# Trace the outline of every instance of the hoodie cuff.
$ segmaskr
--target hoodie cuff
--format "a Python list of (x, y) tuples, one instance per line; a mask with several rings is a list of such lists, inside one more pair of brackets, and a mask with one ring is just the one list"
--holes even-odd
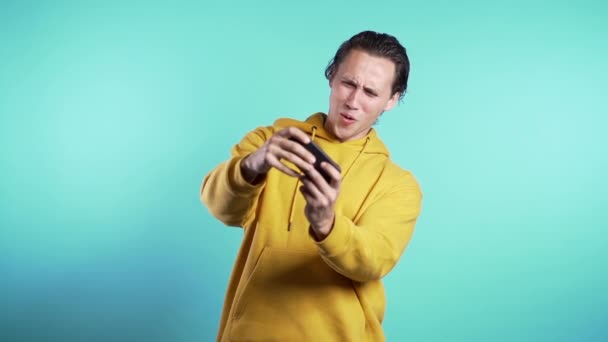
[[(333, 228), (327, 236), (322, 241), (314, 241), (319, 248), (322, 255), (329, 257), (337, 256), (343, 254), (348, 248), (353, 231), (353, 224), (350, 220), (343, 216), (336, 216)], [(309, 233), (314, 242), (313, 233), (309, 227)]]
[(243, 195), (260, 190), (265, 183), (264, 181), (254, 185), (248, 182), (244, 177), (241, 170), (241, 163), (245, 158), (246, 156), (239, 158), (235, 158), (230, 161), (228, 167), (228, 181), (230, 188), (234, 194)]

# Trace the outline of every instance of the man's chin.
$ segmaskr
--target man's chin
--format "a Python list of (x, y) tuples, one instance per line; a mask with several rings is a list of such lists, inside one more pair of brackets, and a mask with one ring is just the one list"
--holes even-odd
[(342, 129), (341, 130), (339, 126), (333, 133), (336, 138), (341, 142), (344, 142), (350, 140), (351, 135), (352, 137), (352, 132), (349, 131), (351, 130)]

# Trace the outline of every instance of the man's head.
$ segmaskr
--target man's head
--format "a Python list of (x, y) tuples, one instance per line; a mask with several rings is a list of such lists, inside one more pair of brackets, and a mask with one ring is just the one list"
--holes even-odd
[(406, 91), (410, 68), (410, 65), (406, 50), (395, 37), (387, 34), (370, 31), (365, 31), (355, 35), (341, 45), (333, 58), (325, 70), (325, 76), (330, 81), (336, 73), (339, 67), (351, 51), (355, 49), (365, 52), (373, 56), (386, 58), (392, 61), (395, 65), (395, 73), (392, 85), (392, 94), (399, 93), (399, 99), (402, 99)]
[(341, 142), (360, 138), (366, 135), (373, 124), (384, 111), (392, 109), (397, 102), (402, 98), (406, 90), (409, 73), (409, 60), (404, 48), (394, 36), (368, 31), (357, 34), (343, 43), (326, 69), (325, 73), (331, 88), (330, 107), (325, 127), (335, 135)]

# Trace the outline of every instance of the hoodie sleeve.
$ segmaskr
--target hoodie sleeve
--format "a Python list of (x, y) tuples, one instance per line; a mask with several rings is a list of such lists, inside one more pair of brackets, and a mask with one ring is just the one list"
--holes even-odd
[(242, 175), (240, 167), (241, 161), (251, 153), (261, 147), (272, 134), (270, 127), (261, 127), (249, 133), (236, 145), (231, 150), (231, 158), (219, 165), (206, 176), (202, 185), (200, 195), (201, 200), (207, 207), (212, 215), (228, 226), (245, 227), (255, 212), (258, 197), (265, 183), (253, 185), (247, 182)]
[(324, 240), (317, 242), (321, 256), (329, 266), (341, 274), (353, 280), (362, 282), (379, 279), (385, 276), (396, 264), (412, 236), (415, 224), (421, 209), (422, 194), (418, 184), (412, 175), (408, 173), (408, 177), (398, 186), (392, 188), (367, 208), (356, 224), (348, 218), (343, 216), (336, 216), (333, 229)]

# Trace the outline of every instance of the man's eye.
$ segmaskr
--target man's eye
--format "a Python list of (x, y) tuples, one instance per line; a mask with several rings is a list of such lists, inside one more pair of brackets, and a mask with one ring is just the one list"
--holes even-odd
[(371, 97), (375, 97), (378, 95), (376, 94), (375, 93), (370, 91), (366, 91), (366, 94)]

